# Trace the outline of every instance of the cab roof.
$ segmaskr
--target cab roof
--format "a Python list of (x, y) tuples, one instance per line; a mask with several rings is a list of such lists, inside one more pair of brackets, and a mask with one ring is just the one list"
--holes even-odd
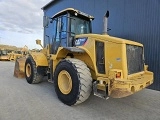
[(80, 11), (73, 8), (67, 8), (59, 12), (52, 16), (52, 18), (56, 18), (57, 17), (65, 14), (68, 13), (74, 14), (77, 13), (77, 16), (80, 15), (83, 17), (94, 20), (94, 17), (90, 15)]

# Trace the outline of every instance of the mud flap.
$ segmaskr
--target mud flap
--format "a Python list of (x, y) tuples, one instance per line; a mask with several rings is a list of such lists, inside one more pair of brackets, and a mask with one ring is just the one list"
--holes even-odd
[(18, 78), (25, 78), (25, 71), (24, 73), (25, 69), (25, 65), (26, 57), (22, 57), (24, 58), (17, 59), (15, 62), (14, 72), (14, 76)]

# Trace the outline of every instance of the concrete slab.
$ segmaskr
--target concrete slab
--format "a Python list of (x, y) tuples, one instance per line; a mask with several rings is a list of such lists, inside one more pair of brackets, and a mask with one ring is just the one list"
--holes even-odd
[(18, 79), (13, 76), (14, 70), (14, 62), (0, 62), (0, 120), (160, 120), (160, 92), (153, 90), (145, 89), (131, 96), (125, 98), (104, 100), (95, 96), (91, 95), (89, 99), (85, 102), (79, 105), (70, 107), (65, 105), (59, 101), (54, 90), (54, 85), (45, 81), (39, 84), (28, 84), (25, 79)]

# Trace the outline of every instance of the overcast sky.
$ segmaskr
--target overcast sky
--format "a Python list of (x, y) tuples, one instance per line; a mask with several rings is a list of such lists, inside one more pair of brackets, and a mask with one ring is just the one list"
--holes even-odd
[(43, 16), (43, 12), (41, 9), (42, 7), (51, 1), (52, 0), (0, 0), (0, 44), (14, 45), (18, 47), (22, 47), (25, 45), (27, 45), (30, 49), (35, 48), (40, 48), (35, 44), (35, 40), (37, 39), (39, 39), (43, 40), (43, 28), (42, 24)]

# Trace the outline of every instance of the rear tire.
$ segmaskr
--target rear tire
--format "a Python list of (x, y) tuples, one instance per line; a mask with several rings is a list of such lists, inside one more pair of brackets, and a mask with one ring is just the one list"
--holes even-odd
[(42, 81), (43, 75), (37, 73), (36, 63), (35, 62), (31, 56), (27, 58), (25, 64), (25, 75), (26, 79), (29, 84), (33, 84), (40, 83)]
[(55, 70), (54, 74), (55, 90), (58, 97), (64, 104), (69, 105), (74, 105), (79, 104), (83, 102), (88, 99), (92, 90), (92, 81), (91, 74), (89, 69), (83, 61), (76, 59), (70, 58), (68, 59), (62, 60), (57, 66)]

